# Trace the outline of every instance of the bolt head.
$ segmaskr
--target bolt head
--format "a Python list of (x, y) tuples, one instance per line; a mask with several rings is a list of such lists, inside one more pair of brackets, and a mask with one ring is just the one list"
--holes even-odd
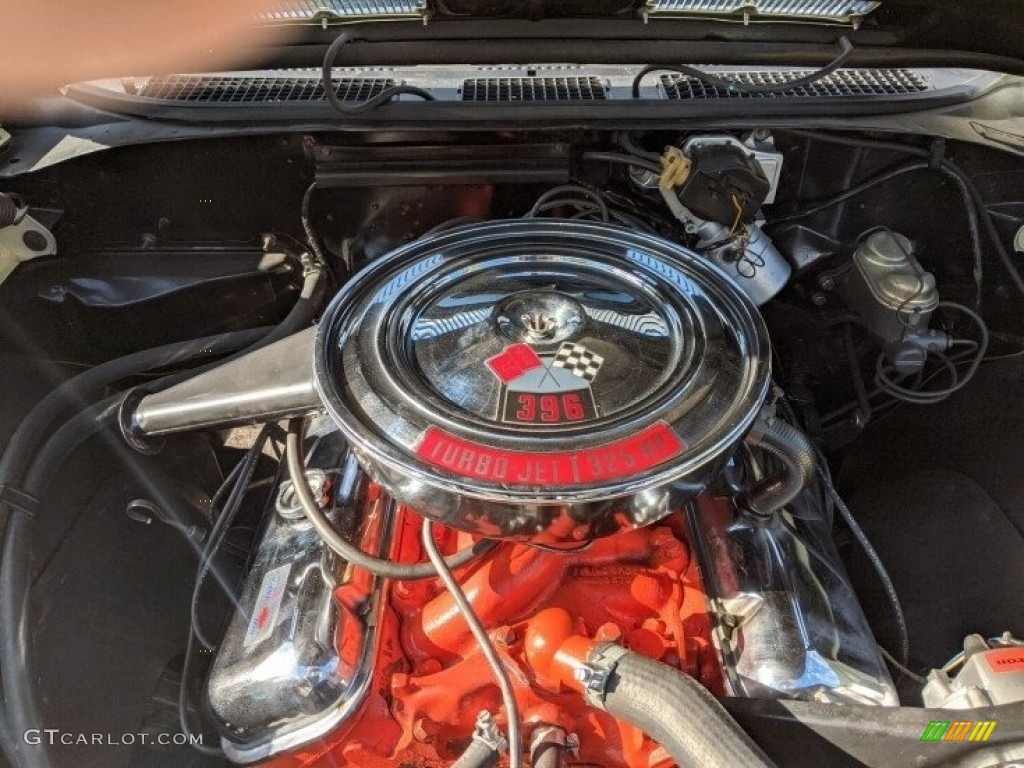
[(618, 642), (623, 637), (622, 629), (616, 624), (612, 622), (607, 622), (599, 627), (594, 635), (596, 640), (604, 642)]

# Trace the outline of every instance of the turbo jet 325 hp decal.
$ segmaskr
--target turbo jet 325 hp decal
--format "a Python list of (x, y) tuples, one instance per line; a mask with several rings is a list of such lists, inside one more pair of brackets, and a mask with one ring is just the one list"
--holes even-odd
[(539, 356), (530, 345), (523, 343), (511, 345), (501, 353), (487, 360), (486, 365), (503, 382), (498, 416), (502, 422), (525, 424), (560, 424), (582, 422), (597, 418), (597, 409), (591, 387), (604, 362), (603, 358), (579, 344), (566, 342), (552, 355)]

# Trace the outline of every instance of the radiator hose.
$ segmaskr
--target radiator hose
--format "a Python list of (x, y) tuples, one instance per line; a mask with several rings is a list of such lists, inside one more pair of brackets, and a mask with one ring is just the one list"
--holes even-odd
[(815, 450), (808, 438), (799, 430), (787, 423), (772, 416), (757, 421), (744, 441), (750, 446), (766, 450), (784, 465), (781, 471), (770, 475), (757, 482), (740, 497), (739, 506), (759, 518), (767, 518), (793, 501), (810, 483), (814, 477), (817, 463)]
[(452, 764), (451, 768), (491, 768), (497, 764), (500, 758), (500, 753), (481, 741), (473, 740), (463, 754)]
[(588, 660), (588, 667), (603, 677), (603, 683), (596, 689), (590, 687), (585, 695), (589, 703), (636, 727), (661, 745), (681, 768), (698, 767), (762, 768), (773, 764), (714, 697), (694, 679), (675, 668), (609, 643), (597, 645)]

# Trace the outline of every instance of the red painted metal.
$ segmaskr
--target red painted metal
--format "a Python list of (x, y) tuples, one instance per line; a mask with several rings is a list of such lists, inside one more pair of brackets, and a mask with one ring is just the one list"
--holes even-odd
[[(487, 558), (460, 569), (456, 576), (490, 635), (511, 678), (521, 712), (527, 745), (534, 728), (554, 725), (577, 737), (579, 746), (569, 763), (635, 768), (672, 765), (667, 753), (634, 728), (584, 703), (574, 673), (596, 643), (608, 640), (686, 671), (717, 694), (722, 694), (722, 679), (711, 642), (704, 592), (686, 539), (683, 518), (679, 513), (654, 526), (598, 540), (580, 551), (556, 553), (513, 542), (499, 547)], [(500, 694), (491, 672), (449, 594), (435, 581), (389, 584), (372, 689), (359, 714), (319, 744), (274, 760), (275, 766), (447, 766), (466, 749), (479, 711), (488, 710), (505, 726)], [(403, 510), (390, 556), (405, 563), (424, 559), (418, 539), (420, 517)], [(440, 530), (438, 544), (448, 553), (471, 542), (467, 534)]]

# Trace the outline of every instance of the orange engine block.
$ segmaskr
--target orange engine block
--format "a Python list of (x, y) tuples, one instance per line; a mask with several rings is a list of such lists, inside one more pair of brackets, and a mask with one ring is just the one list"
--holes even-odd
[[(673, 764), (667, 753), (633, 727), (585, 704), (571, 675), (574, 649), (583, 654), (599, 641), (614, 641), (636, 652), (681, 668), (720, 696), (723, 686), (697, 566), (688, 544), (682, 515), (677, 513), (654, 526), (598, 540), (578, 552), (558, 553), (513, 543), (502, 545), (484, 558), (458, 570), (455, 575), (493, 641), (511, 677), (520, 709), (527, 754), (533, 731), (552, 725), (570, 735), (569, 763), (636, 768)], [(365, 768), (400, 765), (450, 765), (469, 744), (479, 712), (493, 712), (504, 732), (506, 726), (499, 690), (492, 673), (453, 601), (437, 580), (389, 584), (380, 626), (378, 651), (371, 689), (359, 712), (319, 744), (275, 759), (274, 766), (338, 765)], [(402, 510), (396, 528), (391, 557), (406, 562), (425, 559), (419, 540), (421, 518)], [(448, 553), (470, 543), (468, 535), (438, 529), (439, 545)]]

